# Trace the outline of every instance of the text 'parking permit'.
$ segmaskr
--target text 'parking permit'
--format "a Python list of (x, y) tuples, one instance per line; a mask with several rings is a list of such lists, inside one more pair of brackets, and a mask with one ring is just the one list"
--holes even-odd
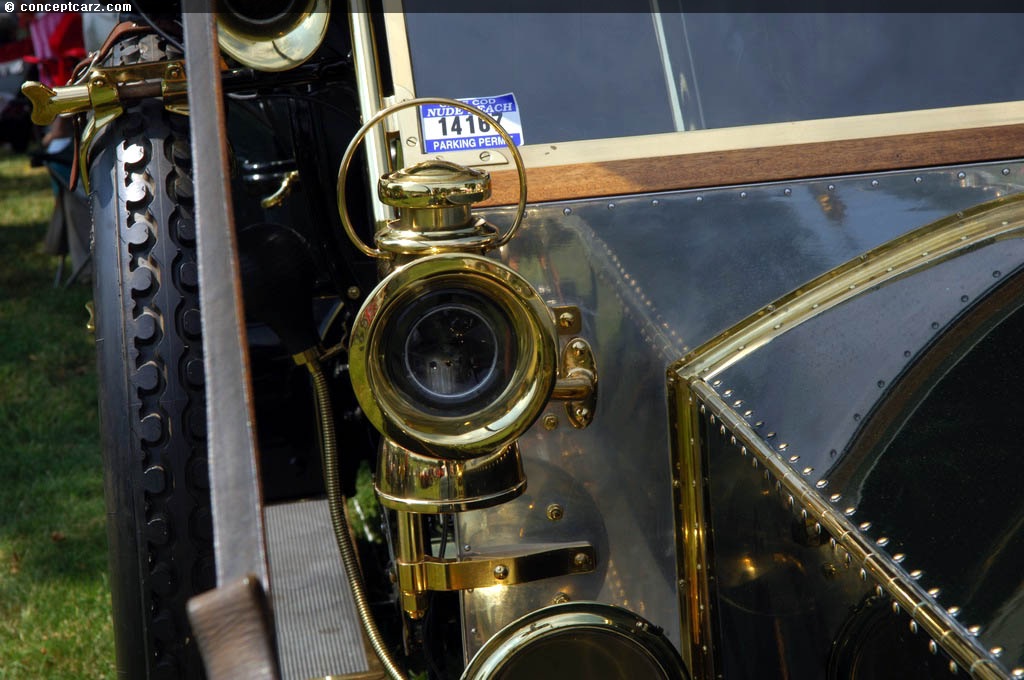
[[(424, 153), (429, 154), (470, 150), (482, 150), (507, 146), (504, 140), (488, 122), (466, 110), (442, 104), (428, 104), (419, 107)], [(513, 93), (489, 97), (462, 98), (458, 100), (478, 108), (496, 119), (518, 147), (524, 143), (520, 113)]]

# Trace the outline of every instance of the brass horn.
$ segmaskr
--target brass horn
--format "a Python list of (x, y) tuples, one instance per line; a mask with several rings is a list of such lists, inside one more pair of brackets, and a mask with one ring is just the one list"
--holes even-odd
[(246, 66), (262, 71), (285, 71), (303, 63), (317, 50), (326, 33), (330, 10), (330, 0), (216, 0), (219, 42), (224, 53)]

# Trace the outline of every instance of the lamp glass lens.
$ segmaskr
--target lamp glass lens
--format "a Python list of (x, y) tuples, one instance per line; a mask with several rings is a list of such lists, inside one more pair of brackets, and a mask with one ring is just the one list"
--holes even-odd
[(384, 342), (384, 364), (389, 377), (399, 392), (416, 407), (436, 415), (459, 416), (474, 412), (490, 404), (507, 386), (515, 369), (516, 349), (511, 324), (506, 313), (491, 300), (471, 290), (458, 288), (446, 288), (428, 292), (418, 297), (395, 317)]

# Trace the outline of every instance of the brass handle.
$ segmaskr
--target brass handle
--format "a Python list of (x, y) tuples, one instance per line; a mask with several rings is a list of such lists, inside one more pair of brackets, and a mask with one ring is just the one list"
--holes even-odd
[(552, 399), (565, 401), (566, 414), (571, 425), (578, 429), (586, 428), (592, 422), (597, 405), (598, 385), (598, 374), (593, 350), (585, 340), (577, 337), (566, 344), (562, 351), (556, 384), (552, 394)]
[(60, 114), (84, 112), (92, 108), (90, 89), (88, 85), (79, 85), (60, 87), (54, 89), (35, 81), (27, 81), (21, 86), (21, 91), (30, 101), (32, 105), (32, 112), (31, 119), (34, 124), (42, 126), (49, 125)]
[(508, 147), (515, 163), (519, 181), (519, 198), (516, 214), (512, 224), (503, 236), (489, 247), (496, 248), (507, 244), (516, 233), (525, 215), (527, 196), (525, 167), (522, 158), (511, 137), (493, 117), (474, 106), (453, 99), (427, 97), (408, 100), (381, 110), (367, 121), (356, 134), (350, 143), (342, 159), (338, 172), (337, 191), (340, 217), (347, 236), (356, 247), (364, 254), (374, 258), (387, 259), (391, 256), (388, 252), (369, 246), (358, 237), (352, 224), (345, 195), (345, 182), (350, 164), (356, 150), (370, 129), (386, 117), (406, 108), (427, 104), (440, 104), (454, 107), (472, 112), (490, 124), (500, 135)]
[(277, 189), (270, 195), (262, 199), (260, 203), (262, 208), (267, 209), (279, 207), (290, 193), (294, 184), (298, 181), (300, 176), (298, 170), (291, 170), (285, 175)]

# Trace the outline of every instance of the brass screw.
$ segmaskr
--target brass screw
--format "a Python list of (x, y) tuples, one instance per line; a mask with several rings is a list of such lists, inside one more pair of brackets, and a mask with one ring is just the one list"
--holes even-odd
[(101, 77), (96, 77), (92, 79), (91, 83), (93, 87), (103, 87), (106, 83), (105, 78)]
[(560, 328), (567, 329), (572, 327), (576, 321), (575, 316), (572, 312), (566, 311), (559, 314), (558, 321)]
[(351, 286), (347, 289), (346, 293), (349, 298), (353, 300), (358, 299), (361, 293), (359, 287), (355, 286)]
[(415, 147), (417, 145), (417, 141), (418, 141), (416, 137), (410, 136), (405, 141), (406, 145), (411, 147)]
[(182, 72), (179, 66), (176, 66), (169, 68), (167, 74), (170, 79), (180, 79), (182, 75)]
[(564, 515), (564, 510), (562, 506), (556, 503), (554, 503), (547, 506), (546, 513), (548, 519), (552, 521), (558, 521), (562, 519)]
[(823, 575), (826, 579), (830, 580), (835, 579), (838, 575), (838, 570), (835, 565), (829, 562), (822, 565), (822, 569)]
[(580, 407), (575, 410), (575, 414), (578, 418), (582, 420), (587, 420), (590, 416), (590, 412), (588, 408)]
[(591, 569), (593, 565), (591, 557), (587, 553), (579, 552), (574, 557), (574, 564), (576, 568), (582, 571)]
[(489, 161), (491, 157), (491, 153), (488, 151), (482, 151), (479, 155), (480, 160), (485, 162)]
[(552, 604), (561, 604), (569, 602), (571, 598), (564, 592), (558, 592), (552, 599)]
[(545, 430), (550, 431), (555, 430), (558, 426), (558, 418), (556, 415), (549, 413), (544, 416), (542, 420), (542, 424)]
[(585, 351), (586, 347), (585, 343), (579, 340), (572, 342), (571, 347), (574, 353), (578, 357), (582, 357)]
[(494, 567), (493, 574), (495, 579), (499, 580), (503, 580), (507, 578), (509, 574), (509, 570), (507, 566), (503, 565), (498, 565)]

